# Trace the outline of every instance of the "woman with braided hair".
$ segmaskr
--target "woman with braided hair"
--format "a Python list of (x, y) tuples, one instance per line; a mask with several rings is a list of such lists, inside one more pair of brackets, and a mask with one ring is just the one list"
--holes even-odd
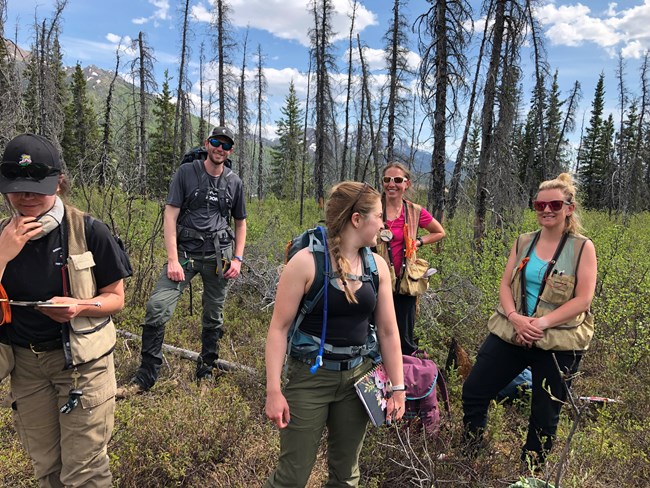
[[(392, 301), (389, 270), (385, 261), (365, 248), (376, 245), (377, 236), (383, 225), (380, 194), (366, 184), (344, 181), (332, 188), (326, 207), (327, 245), (332, 272), (325, 280), (328, 294), (326, 330), (323, 343), (334, 347), (323, 355), (323, 366), (315, 368), (312, 361), (291, 352), (288, 358), (287, 384), (282, 389), (281, 376), (287, 345), (287, 337), (304, 295), (308, 293), (317, 274), (316, 261), (309, 248), (302, 249), (289, 260), (280, 278), (266, 345), (267, 392), (266, 415), (280, 430), (281, 453), (277, 468), (266, 482), (266, 487), (301, 487), (307, 485), (324, 428), (328, 427), (328, 453), (329, 479), (326, 486), (358, 486), (360, 477), (358, 460), (369, 418), (355, 392), (354, 383), (374, 366), (368, 356), (340, 353), (347, 349), (361, 349), (367, 342), (372, 330), (371, 318), (376, 326), (382, 358), (394, 391), (386, 406), (387, 418), (397, 420), (404, 414), (403, 370), (398, 330)], [(321, 338), (325, 306), (322, 297), (298, 327), (300, 333)], [(377, 291), (372, 281), (363, 279), (365, 253), (375, 258), (379, 279)]]

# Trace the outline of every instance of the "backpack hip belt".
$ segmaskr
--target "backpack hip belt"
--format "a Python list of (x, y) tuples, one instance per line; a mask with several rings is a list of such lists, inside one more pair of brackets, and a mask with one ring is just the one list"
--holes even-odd
[[(328, 354), (333, 355), (348, 356), (352, 359), (362, 358), (367, 356), (373, 358), (379, 355), (378, 341), (374, 327), (371, 327), (366, 344), (358, 346), (336, 346), (326, 343), (323, 344), (323, 351)], [(319, 337), (314, 336), (297, 329), (294, 334), (289, 355), (294, 358), (302, 361), (314, 359), (319, 349), (321, 341)]]
[[(335, 360), (323, 359), (321, 367), (327, 370), (332, 371), (345, 371), (353, 369), (359, 365), (363, 362), (364, 356), (358, 356), (353, 358), (344, 360)], [(297, 357), (292, 355), (291, 357), (308, 365), (313, 366), (316, 362), (316, 358)]]

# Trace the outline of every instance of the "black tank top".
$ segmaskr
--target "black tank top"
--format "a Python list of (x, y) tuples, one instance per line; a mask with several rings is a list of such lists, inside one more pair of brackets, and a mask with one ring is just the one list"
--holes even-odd
[[(344, 292), (329, 283), (328, 287), (328, 321), (325, 342), (334, 346), (360, 346), (366, 343), (369, 332), (369, 326), (376, 306), (377, 298), (372, 285), (369, 281), (364, 281), (361, 286), (356, 292), (357, 304), (349, 303)], [(311, 313), (305, 317), (299, 328), (303, 332), (320, 338), (322, 333), (323, 309), (324, 298), (322, 296)]]

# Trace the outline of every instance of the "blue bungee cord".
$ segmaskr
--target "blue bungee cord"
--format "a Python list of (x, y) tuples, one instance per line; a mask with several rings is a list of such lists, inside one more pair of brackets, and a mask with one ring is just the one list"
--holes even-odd
[(323, 307), (323, 316), (322, 331), (318, 354), (315, 359), (315, 363), (310, 368), (310, 372), (315, 375), (317, 369), (323, 365), (323, 358), (327, 324), (328, 312), (328, 291), (330, 276), (330, 262), (327, 241), (326, 230), (321, 226), (317, 226), (323, 236), (324, 258), (324, 293), (323, 298), (324, 302)]

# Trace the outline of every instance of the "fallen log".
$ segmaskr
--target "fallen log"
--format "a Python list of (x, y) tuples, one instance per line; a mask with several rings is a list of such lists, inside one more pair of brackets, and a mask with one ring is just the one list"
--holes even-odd
[[(182, 358), (197, 362), (199, 358), (199, 354), (193, 351), (166, 344), (163, 344), (162, 348), (164, 352), (168, 352)], [(250, 367), (237, 363), (226, 361), (227, 360), (217, 359), (217, 367), (222, 370), (228, 371), (235, 370), (241, 370), (251, 374), (256, 374), (256, 370)], [(117, 333), (121, 336), (130, 339), (135, 339), (141, 342), (141, 336), (130, 332), (119, 329), (117, 329)]]

